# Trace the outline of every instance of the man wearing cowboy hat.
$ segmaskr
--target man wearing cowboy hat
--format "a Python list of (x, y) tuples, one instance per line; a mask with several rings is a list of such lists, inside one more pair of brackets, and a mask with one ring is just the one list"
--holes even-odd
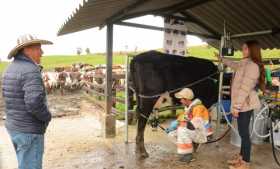
[(39, 39), (31, 35), (23, 35), (18, 38), (17, 44), (10, 52), (8, 56), (9, 59), (14, 59), (5, 72), (3, 76), (3, 80), (2, 89), (5, 102), (5, 107), (6, 119), (5, 124), (15, 149), (18, 161), (18, 169), (42, 169), (42, 163), (44, 148), (44, 134), (51, 119), (51, 114), (47, 106), (45, 89), (42, 81), (40, 61), (43, 52), (40, 45), (51, 44), (53, 42)]
[(173, 121), (170, 126), (166, 131), (169, 135), (173, 137), (177, 137), (177, 152), (180, 157), (180, 161), (188, 163), (193, 160), (193, 143), (198, 143), (198, 144), (207, 142), (207, 137), (212, 134), (212, 130), (209, 121), (209, 113), (206, 107), (202, 103), (199, 99), (194, 99), (194, 95), (193, 91), (189, 88), (184, 88), (179, 92), (175, 94), (176, 99), (177, 97), (180, 101), (185, 107), (185, 111), (178, 114), (177, 120)]

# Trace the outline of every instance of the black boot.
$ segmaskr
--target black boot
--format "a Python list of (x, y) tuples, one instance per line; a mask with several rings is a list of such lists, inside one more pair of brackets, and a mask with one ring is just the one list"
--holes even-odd
[(180, 161), (186, 163), (190, 163), (193, 159), (193, 155), (191, 154), (184, 154), (186, 155), (182, 155), (179, 160)]

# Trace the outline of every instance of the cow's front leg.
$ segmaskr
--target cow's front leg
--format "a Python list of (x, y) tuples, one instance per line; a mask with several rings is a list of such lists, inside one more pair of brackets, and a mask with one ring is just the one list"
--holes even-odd
[(60, 85), (60, 91), (62, 97), (64, 94), (64, 85)]
[(136, 156), (141, 159), (149, 157), (149, 155), (146, 150), (145, 148), (144, 141), (144, 134), (145, 128), (147, 121), (147, 119), (146, 119), (140, 115), (139, 114), (138, 123), (137, 129), (136, 144)]

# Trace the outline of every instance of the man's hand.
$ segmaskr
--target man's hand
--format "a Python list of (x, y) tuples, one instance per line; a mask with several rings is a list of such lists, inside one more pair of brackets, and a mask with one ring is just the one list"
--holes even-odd
[(235, 111), (233, 112), (232, 113), (233, 117), (237, 118), (238, 116), (239, 118), (239, 112)]

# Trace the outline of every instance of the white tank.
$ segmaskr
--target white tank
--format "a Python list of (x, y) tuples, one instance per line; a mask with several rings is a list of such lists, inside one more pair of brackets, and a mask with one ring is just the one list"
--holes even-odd
[[(255, 111), (252, 119), (252, 123), (256, 122), (255, 123), (254, 126), (250, 126), (253, 127), (254, 127), (254, 131), (251, 136), (251, 140), (253, 144), (257, 144), (258, 145), (263, 144), (265, 139), (269, 137), (259, 137), (262, 136), (269, 136), (269, 126), (268, 111), (265, 112), (258, 116), (259, 111)], [(257, 133), (259, 134), (256, 134)], [(258, 136), (259, 135), (261, 136)]]
[[(277, 127), (275, 128), (274, 129), (273, 135), (274, 141), (274, 145), (276, 146), (280, 146), (280, 129), (279, 122), (280, 124), (279, 120), (277, 123), (278, 123)], [(273, 123), (273, 126), (275, 126), (275, 123)]]

